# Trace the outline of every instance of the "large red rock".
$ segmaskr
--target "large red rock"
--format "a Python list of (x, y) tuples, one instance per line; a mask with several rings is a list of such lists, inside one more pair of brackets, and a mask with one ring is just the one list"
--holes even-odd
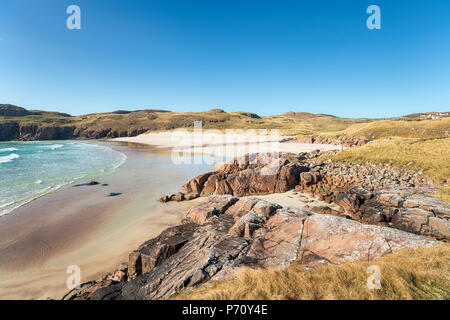
[(339, 264), (349, 261), (355, 261), (357, 260), (368, 261), (402, 249), (408, 247), (414, 248), (431, 246), (437, 243), (435, 240), (427, 239), (423, 237), (391, 228), (372, 225), (367, 225), (351, 220), (339, 217), (328, 215), (320, 215), (316, 214), (308, 218), (304, 223), (302, 240), (298, 254), (299, 261), (310, 266), (314, 266), (326, 263)]
[(175, 195), (165, 196), (160, 199), (164, 202), (182, 199), (192, 199), (201, 196), (207, 196), (215, 194), (228, 194), (240, 197), (244, 196), (286, 192), (296, 186), (300, 178), (299, 173), (308, 169), (297, 160), (291, 160), (284, 158), (267, 159), (263, 156), (258, 154), (247, 157), (238, 158), (234, 162), (225, 164), (217, 171), (201, 175), (187, 182), (182, 188), (183, 197)]
[(209, 218), (223, 214), (228, 208), (238, 201), (238, 199), (234, 197), (227, 195), (217, 195), (213, 196), (210, 196), (207, 201), (200, 204), (189, 209), (186, 214), (186, 217), (192, 221), (197, 224), (202, 224), (206, 222)]
[(277, 211), (277, 214), (270, 219), (263, 228), (256, 231), (254, 235), (254, 240), (246, 257), (256, 260), (260, 266), (267, 267), (287, 267), (297, 256), (297, 251), (301, 240), (304, 222), (309, 215), (306, 211), (295, 208), (285, 208)]
[(239, 200), (230, 207), (228, 208), (227, 213), (229, 215), (233, 216), (234, 220), (237, 221), (243, 216), (250, 212), (254, 206), (259, 200), (260, 199), (254, 198), (240, 198)]

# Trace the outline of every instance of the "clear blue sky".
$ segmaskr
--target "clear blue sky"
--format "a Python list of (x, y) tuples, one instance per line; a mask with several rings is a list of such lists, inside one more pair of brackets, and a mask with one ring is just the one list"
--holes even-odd
[[(161, 1), (115, 0), (0, 0), (0, 103), (10, 103), (26, 107), (80, 114), (125, 109), (162, 108), (177, 111), (200, 111), (216, 108), (251, 111), (262, 115), (275, 114), (293, 110), (353, 117), (385, 117), (424, 111), (450, 111), (450, 0), (417, 1), (409, 0), (276, 1), (252, 0)], [(71, 4), (79, 4), (82, 14), (82, 30), (66, 29), (66, 7)], [(372, 4), (380, 5), (382, 30), (366, 29), (366, 8)]]

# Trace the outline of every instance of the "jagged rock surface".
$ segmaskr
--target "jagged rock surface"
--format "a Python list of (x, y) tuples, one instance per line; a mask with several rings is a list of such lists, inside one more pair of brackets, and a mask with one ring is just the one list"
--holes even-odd
[[(438, 190), (430, 186), (433, 184), (416, 172), (397, 169), (387, 165), (383, 166), (353, 164), (318, 160), (319, 152), (307, 153), (296, 155), (285, 154), (278, 160), (267, 163), (260, 160), (259, 155), (252, 155), (224, 165), (217, 171), (203, 174), (191, 180), (182, 187), (182, 192), (164, 197), (160, 201), (181, 201), (214, 194), (229, 194), (240, 197), (244, 196), (283, 192), (293, 188), (297, 191), (308, 193), (328, 203), (336, 203), (340, 208), (340, 212), (326, 206), (311, 208), (312, 212), (330, 214), (347, 217), (361, 222), (388, 226), (414, 233), (446, 240), (450, 240), (450, 205), (440, 200), (423, 195)], [(201, 211), (208, 216), (194, 218), (200, 221), (218, 213)], [(254, 230), (254, 224), (247, 227)], [(188, 213), (192, 215), (199, 213)]]
[(288, 159), (287, 157), (271, 160), (257, 154), (254, 154), (249, 156), (236, 159), (234, 162), (225, 164), (217, 171), (203, 174), (191, 180), (183, 186), (181, 193), (164, 196), (160, 200), (164, 202), (176, 200), (174, 201), (190, 200), (202, 196), (208, 196), (214, 194), (229, 194), (239, 197), (253, 195), (285, 192), (291, 189), (298, 184), (300, 178), (299, 174), (308, 169), (297, 159)]
[(188, 216), (185, 223), (179, 226), (167, 229), (157, 237), (146, 242), (131, 254), (127, 267), (118, 268), (122, 273), (114, 272), (100, 280), (84, 284), (80, 290), (75, 290), (66, 295), (64, 299), (166, 299), (180, 290), (192, 288), (211, 279), (216, 280), (230, 279), (236, 276), (236, 271), (243, 266), (258, 268), (263, 267), (277, 267), (286, 268), (296, 259), (310, 267), (329, 262), (338, 264), (347, 261), (363, 260), (368, 261), (403, 248), (435, 245), (437, 241), (395, 229), (371, 225), (367, 225), (340, 217), (314, 213), (296, 208), (282, 208), (277, 205), (254, 198), (244, 198), (238, 199), (229, 195), (212, 196), (205, 202), (189, 210), (196, 213)]

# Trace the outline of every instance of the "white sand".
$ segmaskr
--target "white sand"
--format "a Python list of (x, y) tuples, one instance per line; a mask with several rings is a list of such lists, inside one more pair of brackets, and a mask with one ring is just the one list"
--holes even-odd
[(299, 192), (292, 190), (283, 193), (277, 193), (265, 195), (261, 195), (251, 196), (252, 197), (257, 198), (273, 203), (278, 204), (284, 207), (295, 207), (300, 209), (304, 209), (307, 204), (310, 207), (322, 206), (326, 206), (336, 210), (340, 208), (335, 204), (329, 204), (325, 202), (320, 200), (316, 197), (310, 195), (306, 193)]
[(284, 137), (275, 134), (259, 135), (252, 133), (244, 132), (240, 134), (223, 134), (218, 131), (210, 130), (203, 133), (194, 132), (190, 132), (186, 130), (176, 130), (163, 132), (142, 134), (135, 137), (116, 138), (115, 141), (132, 142), (155, 146), (161, 148), (169, 148), (175, 151), (185, 154), (203, 154), (204, 156), (219, 157), (230, 159), (250, 153), (283, 152), (290, 152), (294, 153), (307, 152), (315, 150), (327, 151), (334, 150), (339, 150), (343, 147), (329, 144), (313, 144), (290, 142), (281, 142)]

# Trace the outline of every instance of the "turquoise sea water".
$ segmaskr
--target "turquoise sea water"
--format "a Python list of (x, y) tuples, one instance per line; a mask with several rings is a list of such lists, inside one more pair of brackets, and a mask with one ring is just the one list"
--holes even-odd
[(76, 141), (48, 141), (46, 142), (0, 142), (0, 216), (8, 213), (20, 206), (38, 197), (81, 179), (92, 179), (112, 172), (127, 160), (125, 155), (106, 146)]

